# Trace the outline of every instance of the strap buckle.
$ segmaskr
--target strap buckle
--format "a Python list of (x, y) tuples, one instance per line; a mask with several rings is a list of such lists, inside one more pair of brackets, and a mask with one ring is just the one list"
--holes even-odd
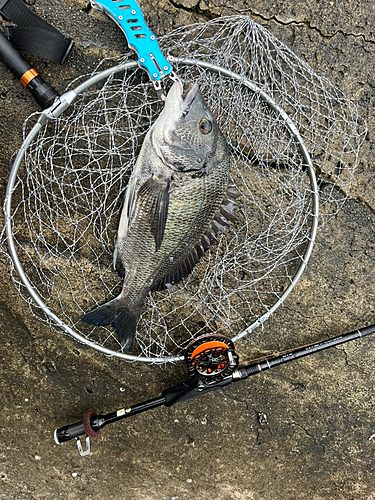
[[(5, 32), (4, 34), (9, 41), (11, 41), (11, 31), (13, 27), (17, 27), (17, 25), (13, 23), (10, 23), (5, 25)], [(9, 0), (5, 0), (7, 1)]]

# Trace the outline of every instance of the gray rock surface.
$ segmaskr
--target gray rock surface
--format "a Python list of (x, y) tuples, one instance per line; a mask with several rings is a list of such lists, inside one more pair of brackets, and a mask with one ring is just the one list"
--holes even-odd
[[(162, 369), (107, 358), (50, 329), (32, 317), (25, 302), (19, 298), (9, 276), (9, 262), (1, 260), (0, 330), (1, 340), (0, 500), (63, 499), (186, 500), (190, 499), (289, 500), (373, 500), (375, 496), (375, 391), (374, 387), (375, 339), (370, 337), (297, 361), (206, 396), (167, 409), (163, 407), (106, 428), (94, 442), (90, 457), (80, 458), (74, 441), (58, 446), (52, 441), (54, 428), (79, 420), (88, 408), (105, 413), (158, 395), (164, 388), (185, 379), (184, 366), (173, 366)], [(286, 303), (264, 327), (238, 345), (242, 360), (331, 337), (374, 322), (375, 210), (375, 178), (373, 169), (375, 82), (375, 7), (372, 0), (295, 1), (291, 0), (218, 1), (166, 0), (155, 2), (145, 0), (141, 2), (149, 26), (159, 36), (178, 26), (231, 13), (245, 13), (267, 28), (297, 54), (354, 100), (369, 128), (350, 199), (336, 217), (322, 229), (305, 275)], [(62, 91), (75, 76), (92, 70), (98, 59), (121, 52), (125, 40), (115, 26), (99, 15), (88, 14), (84, 0), (55, 1), (36, 0), (35, 10), (76, 41), (75, 52), (64, 67), (30, 58), (42, 75)], [(32, 100), (2, 65), (0, 69), (0, 187), (3, 200), (12, 156), (21, 142), (22, 121), (36, 109)]]

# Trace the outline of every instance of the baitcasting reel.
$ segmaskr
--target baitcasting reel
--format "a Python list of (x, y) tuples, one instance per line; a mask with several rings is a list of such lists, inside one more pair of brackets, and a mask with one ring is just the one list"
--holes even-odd
[(192, 377), (196, 376), (205, 385), (209, 385), (220, 381), (232, 374), (238, 366), (239, 360), (239, 356), (235, 353), (233, 341), (223, 335), (215, 334), (209, 334), (198, 338), (191, 342), (187, 348), (185, 354), (185, 362), (187, 363), (189, 375)]

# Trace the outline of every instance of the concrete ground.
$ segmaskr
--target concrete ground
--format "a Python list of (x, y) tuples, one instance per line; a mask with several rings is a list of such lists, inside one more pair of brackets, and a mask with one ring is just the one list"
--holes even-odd
[[(26, 303), (19, 298), (9, 276), (9, 266), (5, 258), (1, 264), (0, 329), (1, 339), (0, 500), (63, 499), (186, 500), (190, 499), (245, 500), (375, 500), (375, 338), (370, 337), (288, 364), (203, 397), (168, 408), (162, 407), (106, 428), (92, 444), (91, 456), (80, 458), (74, 441), (58, 446), (53, 441), (54, 428), (79, 420), (89, 407), (102, 414), (158, 395), (163, 389), (185, 378), (184, 366), (161, 369), (107, 358), (54, 332), (31, 316)], [(372, 0), (302, 0), (247, 1), (141, 0), (151, 30), (160, 35), (180, 25), (232, 13), (245, 13), (262, 25), (356, 102), (369, 127), (350, 199), (338, 215), (322, 229), (305, 275), (283, 308), (266, 325), (239, 345), (243, 359), (255, 352), (273, 352), (334, 336), (375, 322), (373, 271), (375, 264), (375, 176), (373, 170), (375, 83), (375, 6)], [(114, 26), (85, 12), (86, 0), (49, 1), (36, 0), (35, 9), (77, 41), (72, 58), (62, 67), (33, 59), (41, 74), (62, 91), (75, 75), (92, 70), (97, 59), (121, 51), (123, 39)], [(33, 101), (2, 65), (0, 69), (0, 122), (1, 194), (3, 199), (12, 155), (21, 142), (22, 121), (36, 108)]]

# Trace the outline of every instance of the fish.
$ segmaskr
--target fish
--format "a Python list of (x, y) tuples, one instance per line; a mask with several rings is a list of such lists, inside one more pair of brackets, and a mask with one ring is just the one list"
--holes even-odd
[(164, 290), (186, 278), (213, 243), (235, 217), (233, 213), (238, 206), (237, 200), (239, 193), (230, 183), (230, 150), (214, 116), (205, 101), (197, 83), (193, 84), (184, 98), (182, 84), (177, 80), (168, 92), (163, 110), (147, 132), (125, 192), (113, 257), (114, 268), (124, 281), (120, 295), (81, 317), (85, 323), (101, 326), (112, 325), (124, 350), (129, 351), (133, 349), (138, 323), (145, 300), (150, 291)]

